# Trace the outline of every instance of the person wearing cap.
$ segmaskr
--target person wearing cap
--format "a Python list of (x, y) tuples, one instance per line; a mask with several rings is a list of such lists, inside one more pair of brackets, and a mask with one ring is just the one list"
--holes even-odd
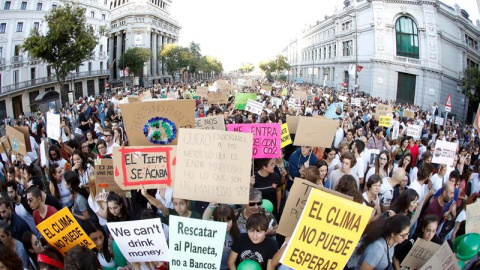
[(197, 110), (195, 114), (195, 118), (201, 118), (205, 117), (205, 109), (203, 103), (200, 103), (197, 108)]
[(384, 147), (388, 150), (390, 149), (390, 145), (389, 144), (385, 139), (383, 135), (383, 129), (379, 127), (375, 129), (374, 132), (373, 136), (368, 139), (367, 144), (367, 148), (370, 149), (376, 149), (380, 151), (382, 151)]

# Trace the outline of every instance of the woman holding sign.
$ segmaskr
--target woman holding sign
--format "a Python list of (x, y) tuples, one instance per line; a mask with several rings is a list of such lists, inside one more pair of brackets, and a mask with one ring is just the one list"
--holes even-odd
[(410, 219), (403, 215), (396, 215), (386, 220), (382, 219), (368, 225), (366, 229), (360, 245), (356, 250), (356, 254), (360, 255), (359, 261), (356, 269), (363, 270), (379, 270), (394, 269), (393, 260), (394, 250), (394, 246), (401, 243), (408, 238), (410, 226)]

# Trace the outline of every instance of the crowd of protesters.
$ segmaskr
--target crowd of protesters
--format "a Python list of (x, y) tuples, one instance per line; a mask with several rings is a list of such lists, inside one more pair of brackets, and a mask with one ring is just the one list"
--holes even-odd
[[(451, 245), (455, 239), (465, 234), (466, 206), (477, 201), (480, 190), (479, 175), (480, 159), (478, 132), (472, 127), (451, 119), (445, 119), (445, 125), (435, 125), (435, 118), (442, 116), (436, 103), (424, 110), (413, 105), (399, 103), (347, 92), (338, 92), (315, 85), (277, 84), (270, 90), (261, 89), (260, 85), (241, 87), (236, 91), (257, 93), (257, 101), (264, 103), (264, 110), (258, 115), (235, 109), (234, 92), (226, 104), (210, 105), (208, 99), (195, 96), (196, 86), (210, 86), (214, 82), (202, 81), (189, 84), (157, 85), (153, 88), (116, 92), (111, 95), (81, 98), (68, 107), (49, 109), (61, 116), (61, 137), (54, 141), (46, 136), (45, 111), (16, 119), (5, 119), (4, 124), (29, 127), (31, 151), (24, 156), (12, 152), (2, 153), (0, 165), (0, 215), (0, 269), (169, 269), (168, 262), (131, 263), (126, 260), (107, 229), (107, 222), (115, 222), (154, 218), (160, 219), (168, 236), (169, 215), (226, 222), (227, 229), (220, 269), (236, 269), (240, 262), (249, 259), (258, 262), (262, 269), (290, 269), (279, 262), (289, 240), (276, 233), (286, 200), (295, 178), (299, 177), (329, 189), (351, 196), (355, 202), (374, 208), (366, 230), (345, 269), (401, 269), (400, 264), (409, 252), (417, 238), (441, 244), (447, 240)], [(114, 146), (129, 146), (129, 141), (123, 125), (120, 104), (128, 101), (127, 95), (138, 95), (148, 91), (153, 99), (196, 99), (195, 118), (222, 115), (226, 124), (241, 123), (286, 123), (286, 115), (303, 116), (325, 115), (331, 103), (343, 102), (343, 109), (337, 112), (338, 127), (330, 148), (288, 146), (282, 149), (282, 156), (274, 159), (255, 159), (248, 204), (233, 205), (194, 201), (173, 197), (173, 188), (134, 190), (124, 197), (112, 192), (101, 198), (96, 197), (95, 174), (95, 159), (111, 159)], [(92, 251), (79, 246), (72, 248), (64, 257), (46, 243), (35, 226), (67, 206), (96, 246)], [(438, 139), (458, 144), (453, 164), (436, 164), (431, 162)], [(399, 124), (398, 135), (394, 136), (392, 127), (380, 127), (375, 112), (379, 104), (391, 105), (391, 118)], [(423, 131), (418, 139), (407, 135), (407, 125), (420, 125)], [(464, 269), (480, 269), (478, 250), (476, 256), (468, 262)], [(275, 206), (271, 212), (262, 208), (262, 199), (268, 199)], [(306, 99), (292, 98), (294, 90), (306, 92)], [(418, 219), (411, 227), (410, 218), (418, 211), (422, 211)], [(406, 110), (414, 111), (414, 118), (403, 117)], [(40, 147), (45, 147), (46, 161), (42, 162)], [(360, 98), (360, 104), (352, 105), (352, 98)]]

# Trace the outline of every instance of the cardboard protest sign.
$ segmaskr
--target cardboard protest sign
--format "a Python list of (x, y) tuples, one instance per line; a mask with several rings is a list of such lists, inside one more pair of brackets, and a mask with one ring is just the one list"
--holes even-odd
[(388, 116), (381, 116), (379, 120), (379, 126), (386, 127), (390, 127), (390, 124), (392, 120), (392, 117)]
[(410, 118), (414, 118), (414, 112), (410, 110), (404, 110), (403, 115), (403, 117)]
[(187, 218), (175, 216), (170, 216), (169, 228), (175, 228), (174, 230), (170, 230), (169, 241), (171, 259), (170, 266), (172, 270), (209, 269), (220, 269), (220, 265), (222, 257), (227, 226), (227, 222), (219, 222)]
[(54, 140), (58, 140), (59, 139), (61, 135), (60, 128), (60, 115), (49, 112), (47, 112), (46, 119), (47, 124), (46, 122), (47, 130), (46, 128), (48, 138), (50, 138)]
[(316, 185), (309, 181), (299, 178), (295, 178), (293, 185), (291, 188), (289, 195), (285, 204), (284, 210), (281, 218), (280, 223), (277, 229), (277, 233), (286, 236), (291, 236), (295, 228), (304, 208), (311, 190), (314, 189), (318, 189), (331, 194), (342, 197), (348, 200), (353, 200), (353, 198), (335, 191)]
[(467, 214), (466, 223), (466, 234), (471, 233), (480, 233), (480, 201), (477, 202), (466, 206), (466, 216)]
[(136, 95), (130, 95), (126, 97), (128, 98), (127, 99), (128, 103), (140, 102), (138, 101), (140, 101), (138, 96)]
[(213, 116), (211, 117), (196, 118), (195, 121), (195, 129), (219, 130), (225, 130), (225, 124), (224, 117), (222, 116)]
[(150, 219), (120, 222), (110, 222), (106, 224), (118, 247), (128, 262), (140, 262), (163, 261), (169, 261), (170, 257), (165, 235), (161, 222), (159, 218)]
[(138, 94), (138, 97), (139, 101), (145, 101), (152, 100), (152, 96), (150, 91), (148, 91), (150, 90), (142, 92), (139, 96)]
[(361, 106), (361, 98), (352, 98), (351, 100), (351, 104), (355, 106)]
[(292, 116), (288, 115), (286, 116), (288, 129), (291, 135), (292, 134), (296, 134), (297, 128), (298, 128), (298, 124), (300, 119), (300, 116)]
[(409, 267), (413, 269), (418, 269), (422, 267), (437, 251), (441, 246), (431, 241), (427, 241), (419, 237), (418, 237), (413, 246), (405, 258), (401, 263), (401, 266), (405, 267)]
[(352, 254), (370, 218), (373, 209), (369, 207), (357, 203), (316, 189), (312, 189), (308, 198), (307, 202), (296, 227), (280, 261), (283, 264), (291, 268), (301, 270), (310, 270), (314, 264), (317, 269), (343, 269), (343, 268)]
[(4, 148), (2, 143), (0, 141), (0, 153), (6, 153), (6, 152), (5, 148)]
[(237, 93), (235, 96), (235, 109), (244, 110), (249, 99), (255, 100), (256, 102), (257, 98), (257, 94), (255, 93)]
[(457, 143), (453, 142), (449, 142), (441, 140), (437, 140), (435, 146), (434, 154), (432, 160), (433, 163), (449, 165), (450, 166), (453, 164), (456, 153), (457, 147)]
[(333, 103), (329, 105), (325, 114), (325, 117), (332, 119), (335, 119), (343, 117), (343, 103)]
[(387, 116), (391, 115), (391, 114), (393, 110), (389, 105), (379, 104), (376, 106), (375, 113), (375, 119), (379, 120), (381, 116)]
[(125, 196), (126, 191), (121, 189), (119, 185), (115, 182), (114, 173), (113, 159), (96, 159), (95, 162), (95, 175), (96, 195), (100, 194), (104, 190), (108, 192), (112, 191), (121, 196)]
[(281, 148), (283, 148), (288, 145), (292, 143), (291, 137), (289, 132), (288, 125), (289, 124), (285, 123), (281, 125)]
[(175, 198), (180, 198), (210, 202), (239, 204), (243, 204), (248, 202), (249, 191), (250, 187), (250, 171), (253, 140), (253, 135), (248, 133), (238, 133), (213, 130), (181, 129), (179, 143), (177, 150), (177, 159), (174, 195)]
[(458, 263), (458, 261), (455, 255), (449, 246), (448, 241), (444, 241), (444, 242), (434, 255), (418, 270), (446, 269), (453, 270), (459, 270), (461, 269)]
[(207, 98), (208, 96), (209, 91), (208, 87), (197, 86), (196, 91), (195, 91), (197, 96), (199, 97), (203, 97)]
[(228, 94), (224, 92), (219, 92), (217, 93), (213, 92), (209, 92), (208, 95), (208, 103), (209, 105), (216, 104), (221, 104), (228, 103)]
[(419, 125), (408, 125), (407, 128), (407, 136), (412, 136), (415, 140), (419, 140), (421, 136), (422, 132), (422, 127)]
[(3, 149), (2, 153), (3, 152), (10, 151), (11, 149), (11, 148), (10, 142), (7, 136), (2, 136), (0, 139), (0, 144), (2, 145)]
[(130, 146), (128, 147), (114, 147), (113, 154), (114, 178), (115, 182), (119, 185), (121, 189), (126, 190), (139, 189), (143, 184), (146, 189), (171, 187), (175, 175), (176, 153), (176, 146), (158, 146), (144, 147)]
[(65, 207), (53, 215), (36, 226), (38, 230), (49, 244), (56, 249), (63, 255), (70, 249), (77, 245), (91, 249), (96, 247), (96, 246), (78, 223), (68, 208)]
[(28, 127), (11, 127), (10, 125), (6, 125), (6, 136), (8, 137), (11, 148), (12, 151), (18, 153), (22, 155), (26, 155), (28, 153), (27, 152), (31, 151), (30, 144), (30, 140), (28, 131)]
[(435, 119), (435, 124), (438, 125), (443, 125), (444, 123), (444, 118), (436, 116)]
[(300, 91), (294, 90), (293, 93), (293, 98), (294, 96), (296, 100), (297, 99), (306, 100), (307, 98), (307, 93), (304, 91), (298, 90)]
[(247, 102), (245, 109), (247, 111), (255, 114), (260, 115), (262, 111), (264, 106), (262, 103), (249, 99)]
[(231, 131), (247, 133), (253, 133), (253, 139), (252, 158), (275, 158), (281, 156), (281, 124), (228, 124), (227, 127), (227, 131)]
[(126, 132), (131, 146), (153, 146), (161, 144), (177, 145), (178, 130), (181, 128), (194, 128), (195, 100), (188, 99), (186, 100), (161, 100), (123, 104), (119, 105), (121, 110)]
[(228, 83), (226, 80), (217, 80), (216, 83), (217, 83), (217, 87), (218, 89), (222, 89), (226, 87), (227, 87)]
[(310, 117), (300, 117), (300, 118), (294, 142), (294, 145), (299, 146), (325, 147), (327, 148), (331, 147), (335, 134), (339, 126), (338, 121), (327, 119), (318, 118)]

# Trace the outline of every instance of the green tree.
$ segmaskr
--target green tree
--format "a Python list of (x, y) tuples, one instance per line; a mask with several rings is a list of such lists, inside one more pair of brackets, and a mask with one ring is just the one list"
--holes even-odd
[(200, 44), (192, 41), (189, 46), (190, 57), (188, 66), (189, 68), (188, 72), (195, 75), (200, 69), (199, 68), (201, 64), (201, 57), (202, 57), (201, 53)]
[(57, 80), (60, 86), (64, 85), (66, 78), (70, 71), (74, 70), (80, 66), (85, 61), (91, 58), (92, 53), (98, 43), (92, 26), (86, 23), (85, 9), (71, 4), (65, 4), (64, 6), (60, 6), (44, 17), (48, 25), (48, 32), (43, 36), (37, 29), (32, 29), (30, 35), (23, 44), (23, 49), (28, 51), (31, 56), (41, 59), (46, 62), (54, 69)]
[(239, 69), (239, 71), (243, 74), (249, 73), (250, 72), (254, 70), (254, 65), (250, 63), (246, 63), (248, 64), (243, 64)]
[[(281, 72), (285, 70), (290, 68), (290, 66), (287, 61), (286, 57), (282, 55), (277, 55), (276, 59), (268, 61), (264, 61), (260, 62), (259, 67), (265, 74), (268, 80), (271, 81), (275, 79), (277, 79)], [(273, 76), (272, 72), (276, 72), (275, 77)]]
[(143, 68), (146, 62), (150, 59), (151, 55), (151, 51), (146, 48), (134, 47), (128, 49), (120, 58), (118, 62), (118, 67), (128, 67), (130, 70), (132, 72), (141, 78), (143, 78)]
[[(471, 103), (478, 104), (480, 101), (480, 71), (476, 68), (469, 68), (464, 71), (464, 76), (462, 79), (463, 92), (468, 98), (470, 102)], [(473, 89), (473, 94), (472, 92)]]
[(177, 44), (166, 44), (160, 53), (160, 56), (165, 65), (166, 70), (169, 75), (173, 76), (175, 73), (188, 66), (191, 56), (190, 52), (188, 48), (182, 47)]

